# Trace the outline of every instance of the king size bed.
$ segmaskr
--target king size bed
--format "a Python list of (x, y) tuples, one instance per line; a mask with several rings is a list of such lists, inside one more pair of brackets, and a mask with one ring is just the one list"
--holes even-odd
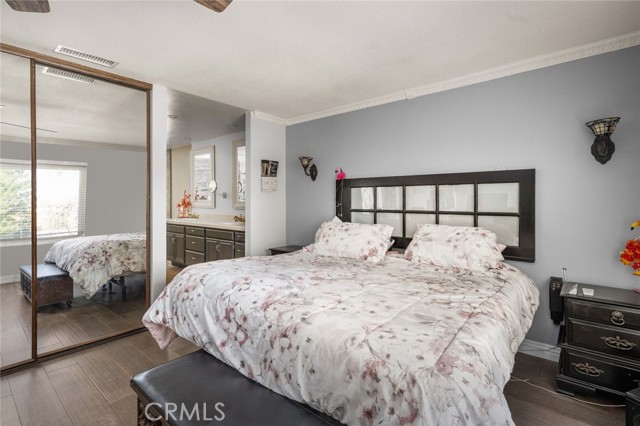
[[(424, 425), (513, 424), (503, 390), (513, 367), (515, 354), (530, 326), (538, 304), (539, 293), (534, 283), (515, 267), (503, 262), (503, 249), (495, 233), (482, 228), (418, 223), (403, 253), (388, 249), (406, 236), (406, 232), (384, 223), (369, 224), (344, 222), (337, 217), (320, 225), (314, 243), (295, 253), (276, 256), (246, 258), (197, 264), (183, 270), (162, 292), (142, 320), (163, 349), (177, 336), (186, 338), (256, 382), (291, 399), (307, 404), (348, 425)], [(358, 208), (347, 202), (349, 214)]]

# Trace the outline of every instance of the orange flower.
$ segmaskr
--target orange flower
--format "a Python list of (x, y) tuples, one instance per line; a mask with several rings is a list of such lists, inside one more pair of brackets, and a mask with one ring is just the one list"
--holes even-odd
[[(640, 276), (640, 239), (633, 240), (629, 240), (626, 245), (624, 249), (620, 253), (620, 262), (627, 266), (629, 266), (635, 270), (634, 275)], [(640, 226), (640, 221), (635, 221), (631, 226), (632, 231), (636, 227)]]

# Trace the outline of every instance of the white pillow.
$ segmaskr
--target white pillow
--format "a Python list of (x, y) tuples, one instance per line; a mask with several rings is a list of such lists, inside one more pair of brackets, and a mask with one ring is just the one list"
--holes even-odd
[(376, 263), (382, 262), (388, 249), (393, 243), (390, 238), (393, 229), (392, 225), (350, 223), (340, 221), (337, 217), (332, 220), (322, 224), (316, 235), (316, 239), (313, 248), (308, 247), (313, 253), (324, 256), (350, 258)]
[(486, 271), (487, 269), (499, 267), (504, 259), (497, 241), (496, 235), (492, 232), (482, 228), (441, 225), (419, 224), (412, 240), (405, 252), (405, 258), (413, 262), (424, 263), (444, 268), (477, 271)]

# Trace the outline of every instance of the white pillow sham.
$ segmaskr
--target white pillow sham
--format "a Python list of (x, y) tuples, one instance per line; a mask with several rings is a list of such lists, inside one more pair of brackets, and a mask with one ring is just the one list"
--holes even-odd
[(331, 221), (324, 222), (316, 233), (315, 243), (307, 249), (318, 255), (334, 257), (352, 258), (374, 263), (379, 263), (383, 261), (387, 251), (394, 242), (390, 239), (393, 228), (391, 225), (373, 224), (366, 224), (343, 222), (335, 216)]
[(488, 269), (499, 267), (504, 259), (497, 241), (496, 235), (491, 231), (481, 228), (443, 225), (419, 224), (412, 240), (405, 252), (405, 258), (413, 262), (424, 263), (444, 268), (469, 270), (482, 272)]

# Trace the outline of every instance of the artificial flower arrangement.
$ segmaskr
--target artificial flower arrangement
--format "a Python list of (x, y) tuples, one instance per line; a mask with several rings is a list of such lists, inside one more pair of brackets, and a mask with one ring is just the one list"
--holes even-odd
[(184, 190), (183, 197), (181, 201), (177, 204), (178, 210), (178, 218), (197, 218), (199, 217), (191, 212), (192, 206), (191, 199), (191, 194), (187, 194), (187, 190)]
[[(625, 265), (629, 266), (635, 270), (634, 275), (640, 276), (640, 237), (628, 241), (624, 249), (620, 253), (620, 261)], [(631, 230), (633, 230), (637, 227), (640, 227), (640, 220), (631, 224)]]

